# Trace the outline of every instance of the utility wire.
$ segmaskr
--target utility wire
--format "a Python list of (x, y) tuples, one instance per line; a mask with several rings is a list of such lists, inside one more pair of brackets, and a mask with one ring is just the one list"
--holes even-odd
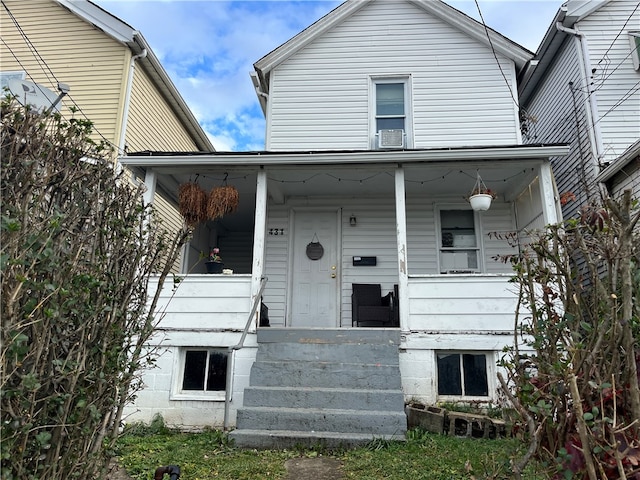
[(598, 62), (598, 66), (604, 60), (615, 43), (616, 41), (625, 29), (628, 23), (631, 19), (640, 6), (640, 2), (638, 2), (635, 7), (612, 42), (611, 43), (603, 55), (603, 56)]
[[(47, 79), (52, 84), (58, 84), (59, 81), (54, 73), (37, 49), (26, 33), (22, 28), (17, 20), (3, 0), (0, 0), (0, 2), (8, 14), (25, 43)], [(0, 37), (3, 43), (30, 79), (36, 83), (34, 78), (24, 66), (18, 57), (3, 38)], [(108, 139), (100, 132), (93, 122), (91, 122), (93, 130), (107, 143), (116, 149), (120, 155), (122, 153), (119, 147)], [(91, 121), (82, 109), (71, 95), (67, 94), (66, 96), (72, 103), (77, 111), (81, 113), (86, 120)], [(47, 70), (53, 78), (56, 81), (52, 81)], [(43, 66), (46, 66), (46, 71)]]
[(511, 97), (515, 105), (520, 108), (520, 106), (516, 98), (514, 97), (512, 88), (508, 81), (500, 63), (492, 41), (489, 32), (489, 30), (486, 24), (482, 13), (480, 7), (478, 0), (474, 0), (482, 23), (494, 57), (496, 61), (498, 67), (508, 89)]

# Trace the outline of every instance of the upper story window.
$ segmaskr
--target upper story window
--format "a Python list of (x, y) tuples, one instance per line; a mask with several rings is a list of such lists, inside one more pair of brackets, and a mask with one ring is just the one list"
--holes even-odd
[(371, 104), (373, 117), (371, 122), (372, 126), (372, 137), (374, 141), (373, 148), (403, 148), (411, 146), (410, 128), (410, 102), (409, 77), (391, 78), (372, 78), (372, 95)]
[(480, 270), (479, 242), (478, 242), (474, 211), (469, 209), (439, 209), (440, 237), (440, 273), (472, 273)]
[(632, 31), (634, 32), (629, 32), (629, 36), (631, 49), (631, 55), (634, 67), (636, 70), (640, 70), (640, 31)]

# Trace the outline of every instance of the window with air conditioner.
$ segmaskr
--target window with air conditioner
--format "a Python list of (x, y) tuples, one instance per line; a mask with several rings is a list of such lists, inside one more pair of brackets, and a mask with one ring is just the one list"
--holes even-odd
[(470, 209), (444, 209), (439, 209), (439, 253), (440, 273), (447, 274), (475, 273), (480, 271), (480, 252), (474, 211)]
[(409, 80), (408, 76), (400, 78), (372, 78), (372, 97), (371, 101), (372, 117), (371, 121), (372, 127), (373, 148), (380, 149), (399, 149), (411, 147), (410, 122), (410, 101)]

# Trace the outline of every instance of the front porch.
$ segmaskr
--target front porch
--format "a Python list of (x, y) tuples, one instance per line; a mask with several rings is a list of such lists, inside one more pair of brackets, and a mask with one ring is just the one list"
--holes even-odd
[[(558, 221), (559, 207), (547, 156), (563, 154), (565, 147), (515, 147), (384, 152), (274, 152), (182, 157), (128, 157), (122, 161), (145, 175), (150, 200), (157, 190), (175, 201), (177, 186), (199, 172), (205, 190), (227, 178), (239, 188), (241, 205), (237, 212), (199, 226), (183, 260), (178, 284), (165, 286), (159, 308), (161, 315), (153, 345), (163, 353), (157, 362), (159, 368), (145, 373), (145, 387), (133, 407), (138, 419), (148, 419), (160, 411), (169, 424), (186, 426), (223, 425), (225, 390), (230, 398), (230, 423), (234, 426), (259, 348), (259, 309), (249, 318), (253, 306), (262, 300), (268, 308), (271, 328), (330, 332), (338, 338), (344, 332), (355, 330), (352, 303), (353, 284), (379, 284), (382, 296), (393, 291), (398, 335), (398, 374), (403, 398), (430, 404), (439, 401), (494, 401), (496, 397), (496, 364), (503, 347), (511, 343), (517, 296), (510, 283), (510, 265), (494, 260), (498, 256), (517, 252), (517, 247), (499, 234), (522, 231)], [(473, 212), (466, 200), (478, 171), (486, 183), (499, 194), (488, 211)], [(219, 246), (228, 274), (205, 274), (202, 253)], [(232, 349), (241, 339), (246, 324), (249, 332), (242, 349)], [(321, 255), (309, 253), (309, 245), (322, 246)], [(382, 337), (386, 328), (370, 330)], [(228, 380), (220, 373), (230, 365)]]

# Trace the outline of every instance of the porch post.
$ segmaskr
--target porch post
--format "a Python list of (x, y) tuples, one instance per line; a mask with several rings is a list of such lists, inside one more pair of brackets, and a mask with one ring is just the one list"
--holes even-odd
[(399, 289), (400, 327), (401, 331), (408, 331), (408, 308), (409, 304), (408, 287), (407, 245), (406, 218), (405, 179), (403, 167), (399, 165), (395, 172), (395, 194), (396, 216), (397, 242), (397, 252), (399, 279)]
[(538, 176), (539, 176), (541, 200), (543, 213), (543, 218), (546, 225), (558, 223), (561, 219), (561, 215), (558, 210), (557, 201), (557, 194), (554, 183), (552, 173), (550, 162), (546, 161), (540, 165)]
[(143, 200), (145, 205), (149, 205), (152, 201), (154, 197), (156, 188), (157, 178), (155, 170), (151, 169), (147, 169), (145, 175), (144, 181), (146, 189), (143, 195)]
[[(251, 305), (255, 300), (260, 291), (260, 287), (261, 279), (264, 273), (265, 240), (267, 208), (267, 172), (262, 168), (257, 175), (255, 211), (254, 238), (252, 273), (251, 296)], [(256, 330), (255, 322), (250, 329), (252, 332)]]

